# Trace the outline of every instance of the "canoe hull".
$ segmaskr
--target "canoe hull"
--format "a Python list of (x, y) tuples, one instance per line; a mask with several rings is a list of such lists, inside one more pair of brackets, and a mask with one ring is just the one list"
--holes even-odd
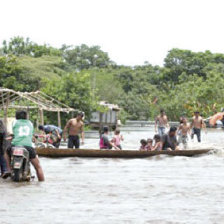
[(189, 150), (167, 151), (147, 151), (127, 150), (123, 150), (119, 151), (113, 150), (107, 150), (85, 149), (62, 149), (42, 148), (36, 148), (37, 153), (39, 156), (48, 157), (60, 158), (61, 157), (88, 157), (109, 158), (141, 158), (154, 156), (159, 155), (181, 156), (186, 156), (190, 157), (192, 156), (204, 154), (209, 152), (211, 149)]

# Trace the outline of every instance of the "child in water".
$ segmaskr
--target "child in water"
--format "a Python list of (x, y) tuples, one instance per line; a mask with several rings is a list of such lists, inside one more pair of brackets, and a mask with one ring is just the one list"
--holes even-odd
[(150, 137), (148, 140), (147, 138), (147, 144), (146, 149), (147, 151), (151, 151), (153, 147), (153, 141)]
[(140, 142), (141, 146), (140, 147), (140, 151), (147, 151), (147, 141), (144, 139), (143, 138)]
[(49, 144), (52, 144), (52, 146), (54, 141), (53, 140), (53, 135), (51, 131), (50, 133), (46, 135), (46, 139), (45, 142)]
[(160, 135), (156, 134), (154, 137), (155, 144), (152, 149), (152, 151), (156, 150), (154, 151), (158, 151), (162, 150), (162, 146), (161, 139)]
[(190, 132), (191, 128), (190, 125), (187, 120), (187, 118), (183, 117), (182, 120), (182, 125), (181, 123), (178, 129), (179, 134), (180, 133), (179, 139), (179, 143), (182, 143), (185, 150), (187, 147), (188, 137), (188, 133), (190, 136)]
[(112, 141), (117, 148), (122, 149), (121, 142), (122, 141), (124, 140), (123, 136), (120, 134), (120, 130), (116, 129), (114, 133), (114, 137), (113, 137)]

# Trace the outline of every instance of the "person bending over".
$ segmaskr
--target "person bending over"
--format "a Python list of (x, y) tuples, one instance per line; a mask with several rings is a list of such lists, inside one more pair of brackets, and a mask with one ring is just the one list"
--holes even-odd
[(38, 129), (43, 132), (47, 135), (51, 134), (52, 136), (53, 143), (52, 144), (55, 148), (59, 148), (60, 146), (61, 141), (63, 133), (62, 129), (54, 125), (40, 125), (39, 124)]
[(171, 127), (168, 133), (168, 134), (163, 135), (162, 138), (162, 150), (169, 150), (169, 151), (173, 150), (177, 150), (179, 149), (178, 146), (178, 142), (176, 136), (177, 128), (175, 127)]
[(12, 148), (17, 146), (26, 148), (29, 152), (29, 155), (31, 163), (34, 167), (36, 171), (37, 175), (39, 181), (44, 181), (44, 174), (35, 150), (32, 146), (32, 141), (34, 129), (31, 121), (27, 120), (27, 115), (26, 111), (17, 111), (16, 114), (16, 119), (13, 123), (13, 128), (12, 126), (13, 131), (13, 135), (14, 137), (12, 141), (12, 147), (9, 147), (6, 152), (5, 155), (6, 162), (7, 166), (7, 171), (3, 176), (3, 178), (7, 178), (11, 175), (11, 171), (10, 162), (12, 152)]

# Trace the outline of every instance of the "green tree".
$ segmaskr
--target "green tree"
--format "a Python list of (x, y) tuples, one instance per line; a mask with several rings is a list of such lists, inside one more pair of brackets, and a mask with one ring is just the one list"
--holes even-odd
[(63, 46), (64, 51), (63, 55), (65, 59), (74, 69), (79, 70), (88, 69), (92, 67), (96, 67), (103, 68), (108, 66), (112, 64), (107, 53), (102, 51), (99, 46), (94, 46), (90, 47), (84, 44), (80, 46), (73, 47), (69, 47)]
[(97, 104), (97, 100), (93, 96), (92, 87), (91, 89), (90, 75), (87, 73), (78, 73), (74, 74), (67, 74), (63, 76), (59, 79), (46, 80), (45, 83), (44, 87), (42, 89), (45, 93), (51, 96), (56, 98), (60, 101), (66, 104), (75, 109), (83, 111), (86, 113), (87, 117), (90, 117), (91, 111), (92, 111), (96, 108)]
[(183, 73), (190, 75), (196, 74), (199, 76), (205, 77), (206, 75), (203, 70), (203, 69), (208, 63), (212, 61), (212, 56), (211, 52), (207, 51), (204, 53), (200, 52), (196, 53), (188, 50), (172, 49), (168, 54), (164, 61), (165, 61), (165, 68), (168, 68), (167, 69), (164, 74), (164, 79), (167, 81), (171, 81), (175, 83), (177, 83), (179, 79), (179, 76)]
[(18, 37), (11, 38), (9, 42), (8, 43), (5, 39), (3, 42), (3, 46), (1, 51), (4, 55), (8, 55), (11, 54), (17, 56), (27, 55), (29, 56), (36, 57), (40, 57), (44, 55), (55, 56), (62, 56), (62, 51), (59, 49), (54, 48), (45, 44), (43, 45), (39, 45), (33, 42), (31, 42), (29, 38), (23, 39), (25, 38), (21, 37), (17, 36)]
[(20, 90), (23, 89), (24, 84), (23, 83), (21, 79), (20, 81), (20, 73), (22, 70), (21, 66), (20, 66), (18, 61), (16, 57), (14, 56), (4, 57), (6, 56), (0, 56), (0, 86), (6, 87), (7, 88), (11, 88), (16, 90)]

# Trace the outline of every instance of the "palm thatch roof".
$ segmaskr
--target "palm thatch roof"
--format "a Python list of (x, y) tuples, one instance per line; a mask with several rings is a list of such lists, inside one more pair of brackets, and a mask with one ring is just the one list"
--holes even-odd
[(49, 96), (44, 93), (40, 91), (32, 92), (20, 92), (5, 88), (0, 88), (0, 109), (12, 108), (19, 109), (33, 109), (38, 108), (36, 109), (42, 110), (56, 112), (64, 112), (68, 113), (76, 110), (72, 108), (71, 108), (50, 96)]

